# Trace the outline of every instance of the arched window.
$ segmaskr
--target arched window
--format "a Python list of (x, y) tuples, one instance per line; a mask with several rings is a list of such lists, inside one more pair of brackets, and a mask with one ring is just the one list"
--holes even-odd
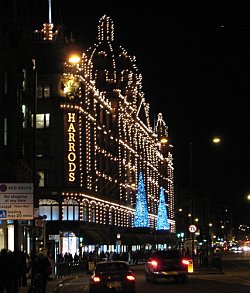
[(128, 225), (128, 227), (132, 227), (133, 225), (133, 218), (132, 213), (128, 213), (127, 215), (128, 219), (127, 217)]
[(79, 205), (78, 201), (71, 199), (67, 199), (69, 200), (64, 200), (62, 204), (62, 220), (67, 221), (75, 221), (79, 220)]
[(89, 221), (95, 223), (96, 221), (96, 206), (93, 202), (90, 207), (89, 213), (90, 211), (90, 216)]
[(106, 225), (110, 224), (109, 223), (109, 207), (106, 205), (103, 210), (103, 217), (104, 221), (102, 222)]
[(39, 202), (39, 215), (42, 216), (47, 216), (46, 220), (48, 221), (55, 220), (53, 221), (58, 221), (59, 219), (59, 204), (57, 201), (50, 199), (40, 199)]
[(88, 203), (86, 202), (85, 201), (82, 207), (82, 220), (88, 222)]
[(115, 209), (112, 207), (111, 206), (109, 213), (109, 225), (114, 225), (115, 223)]

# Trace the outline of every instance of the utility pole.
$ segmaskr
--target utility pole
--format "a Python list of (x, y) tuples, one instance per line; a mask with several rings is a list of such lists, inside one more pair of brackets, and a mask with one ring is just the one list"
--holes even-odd
[(33, 126), (33, 141), (32, 139), (33, 147), (32, 155), (33, 171), (33, 214), (32, 235), (32, 253), (31, 257), (32, 263), (33, 264), (35, 259), (36, 253), (36, 223), (35, 219), (38, 206), (37, 189), (37, 185), (36, 164), (36, 142), (37, 138), (36, 125), (37, 103), (37, 67), (36, 60), (32, 59), (33, 66), (34, 80), (34, 87), (33, 108), (33, 122), (32, 120)]
[[(191, 225), (195, 224), (194, 223), (194, 206), (193, 189), (193, 161), (192, 146), (192, 142), (189, 143), (189, 147), (190, 167), (190, 193), (191, 211)], [(191, 233), (192, 237), (192, 249), (191, 254), (193, 262), (194, 265), (194, 233)]]

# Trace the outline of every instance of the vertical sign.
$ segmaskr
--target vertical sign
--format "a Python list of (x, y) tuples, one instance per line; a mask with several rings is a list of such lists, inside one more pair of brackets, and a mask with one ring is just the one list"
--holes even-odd
[(77, 113), (73, 112), (66, 112), (64, 118), (65, 136), (66, 134), (65, 145), (65, 172), (66, 181), (70, 186), (75, 185), (78, 181), (78, 159), (79, 161), (78, 154), (78, 136), (79, 132), (78, 127), (78, 118)]
[(33, 196), (34, 198), (33, 189), (33, 183), (0, 183), (0, 219), (13, 220), (29, 220), (33, 219)]

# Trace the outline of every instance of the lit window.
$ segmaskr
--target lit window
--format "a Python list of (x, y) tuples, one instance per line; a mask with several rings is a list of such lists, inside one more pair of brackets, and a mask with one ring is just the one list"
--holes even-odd
[(82, 209), (82, 213), (83, 221), (87, 221), (86, 222), (88, 221), (88, 216), (87, 207), (85, 204)]
[(22, 110), (23, 120), (22, 127), (25, 128), (26, 126), (27, 118), (26, 115), (27, 117), (26, 112), (27, 114), (26, 109), (26, 105), (22, 105)]
[(95, 223), (96, 221), (96, 216), (95, 205), (92, 205), (90, 209), (90, 222), (91, 222)]
[[(48, 128), (50, 125), (50, 114), (48, 113), (44, 114), (36, 114), (36, 127), (37, 129)], [(33, 125), (33, 114), (32, 116), (32, 127)]]
[(50, 86), (48, 85), (44, 85), (44, 98), (46, 98), (50, 97)]
[(37, 85), (37, 98), (41, 99), (42, 98), (49, 98), (50, 96), (50, 86), (47, 84), (43, 85), (39, 84), (41, 85)]
[(39, 179), (38, 186), (40, 187), (44, 187), (45, 185), (45, 178), (44, 171), (38, 171)]
[(76, 200), (72, 200), (70, 199), (68, 200), (64, 200), (64, 201), (62, 205), (63, 219), (65, 221), (70, 221), (74, 220), (75, 221), (79, 220), (79, 204)]
[(25, 69), (23, 69), (23, 81), (22, 85), (24, 92), (26, 89), (26, 85), (27, 73)]
[(49, 221), (53, 221), (51, 220), (58, 221), (59, 219), (59, 204), (57, 201), (49, 199), (43, 199), (39, 200), (39, 215), (42, 216), (47, 216), (46, 220)]

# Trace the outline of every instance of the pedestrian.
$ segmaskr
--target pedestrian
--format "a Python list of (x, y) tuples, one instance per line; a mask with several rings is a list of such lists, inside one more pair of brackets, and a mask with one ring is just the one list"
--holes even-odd
[(43, 287), (43, 292), (45, 293), (46, 291), (47, 283), (50, 275), (52, 271), (51, 264), (45, 252), (41, 251), (39, 251), (39, 253), (35, 256), (34, 263), (32, 263), (32, 280), (33, 282), (37, 275), (39, 275), (42, 281)]
[(19, 250), (13, 252), (14, 255), (16, 260), (18, 275), (18, 287), (23, 286), (23, 287), (27, 285), (27, 274), (29, 271), (30, 266), (30, 262), (28, 254), (26, 252)]
[(2, 249), (0, 253), (0, 293), (5, 293), (3, 292), (10, 293), (17, 293), (18, 289), (17, 282), (18, 277), (17, 276), (17, 269), (16, 260), (12, 252), (11, 251), (7, 251), (7, 249)]

